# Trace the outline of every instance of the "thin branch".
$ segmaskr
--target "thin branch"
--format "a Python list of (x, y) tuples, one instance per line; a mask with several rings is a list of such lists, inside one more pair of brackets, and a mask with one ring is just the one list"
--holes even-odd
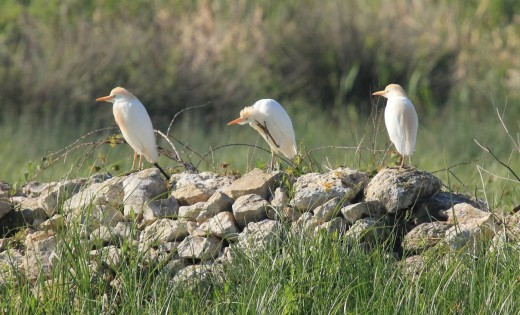
[(182, 164), (186, 170), (188, 170), (197, 171), (196, 167), (195, 167), (192, 165), (183, 161), (175, 146), (174, 145), (166, 135), (159, 130), (155, 130), (155, 132), (156, 132), (160, 135), (169, 143), (175, 154), (174, 160)]
[(182, 113), (185, 111), (192, 109), (200, 108), (203, 107), (207, 106), (212, 103), (211, 102), (207, 102), (207, 103), (200, 105), (191, 106), (183, 109), (176, 113), (172, 119), (167, 129), (166, 136), (169, 136), (170, 131), (176, 118)]

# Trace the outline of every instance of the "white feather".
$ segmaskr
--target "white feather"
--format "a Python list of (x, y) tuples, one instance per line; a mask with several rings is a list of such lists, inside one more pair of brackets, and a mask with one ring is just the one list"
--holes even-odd
[(143, 104), (138, 99), (132, 96), (130, 97), (126, 96), (117, 98), (113, 106), (114, 117), (120, 117), (120, 119), (115, 118), (127, 143), (134, 149), (137, 154), (142, 155), (151, 163), (157, 162), (158, 154), (155, 137), (151, 120)]
[(385, 111), (385, 122), (389, 137), (399, 153), (404, 156), (411, 156), (415, 149), (416, 139), (418, 124), (418, 118), (414, 107), (410, 100), (405, 96), (397, 96), (389, 95)]

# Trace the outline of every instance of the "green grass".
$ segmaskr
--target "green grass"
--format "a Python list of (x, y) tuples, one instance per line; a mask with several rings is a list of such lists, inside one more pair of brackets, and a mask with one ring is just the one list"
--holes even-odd
[[(518, 249), (508, 248), (498, 254), (488, 253), (477, 258), (465, 255), (426, 254), (426, 269), (412, 277), (404, 273), (402, 261), (398, 261), (381, 246), (367, 252), (356, 246), (350, 247), (340, 238), (329, 235), (321, 235), (314, 240), (287, 232), (276, 242), (254, 255), (237, 251), (233, 265), (225, 265), (223, 273), (191, 286), (176, 286), (171, 283), (172, 276), (163, 272), (160, 268), (146, 267), (142, 256), (128, 240), (122, 246), (122, 262), (116, 270), (104, 271), (108, 279), (118, 278), (120, 282), (120, 290), (109, 287), (102, 277), (89, 269), (88, 247), (74, 231), (68, 230), (59, 234), (61, 255), (53, 271), (54, 280), (52, 285), (46, 284), (42, 278), (32, 285), (20, 275), (17, 280), (1, 286), (0, 311), (10, 314), (40, 314), (77, 313), (96, 314), (102, 311), (119, 314), (317, 314), (517, 314), (520, 310), (520, 300), (515, 293), (520, 287), (520, 278)], [(33, 292), (40, 292), (40, 296), (35, 296)]]

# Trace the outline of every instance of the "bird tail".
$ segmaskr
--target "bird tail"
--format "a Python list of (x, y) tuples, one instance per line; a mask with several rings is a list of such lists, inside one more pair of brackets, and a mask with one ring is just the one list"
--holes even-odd
[(157, 162), (153, 163), (153, 165), (164, 175), (167, 180), (170, 180), (170, 176), (161, 168)]

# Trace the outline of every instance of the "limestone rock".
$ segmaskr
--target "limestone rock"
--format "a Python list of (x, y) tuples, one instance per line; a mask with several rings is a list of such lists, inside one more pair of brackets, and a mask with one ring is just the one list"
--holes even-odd
[(388, 213), (396, 213), (411, 208), (414, 204), (423, 199), (429, 197), (440, 190), (442, 184), (440, 180), (431, 174), (426, 172), (415, 169), (407, 169), (387, 168), (380, 171), (370, 182), (366, 188), (365, 195), (366, 201), (379, 200), (385, 207)]
[(379, 220), (375, 220), (371, 218), (365, 218), (356, 221), (349, 229), (346, 233), (345, 236), (350, 243), (356, 244), (363, 243), (374, 244), (383, 242), (386, 238), (387, 234), (387, 227), (385, 227), (384, 223)]
[(100, 183), (94, 183), (88, 186), (73, 196), (64, 203), (63, 209), (65, 213), (72, 212), (81, 211), (85, 208), (92, 205), (101, 205), (119, 207), (123, 204), (124, 192), (123, 185), (124, 177), (114, 177)]
[(340, 213), (340, 209), (343, 203), (343, 201), (340, 197), (336, 197), (332, 199), (317, 207), (313, 210), (314, 217), (321, 223), (327, 222), (338, 215)]
[(295, 222), (303, 215), (299, 211), (291, 207), (287, 206), (282, 208), (269, 207), (267, 211), (267, 216), (269, 219), (278, 221), (283, 222)]
[(189, 221), (196, 221), (199, 215), (203, 209), (205, 202), (198, 202), (194, 204), (187, 206), (180, 206), (178, 215), (179, 219), (181, 219)]
[(214, 237), (203, 237), (189, 235), (178, 245), (178, 255), (182, 258), (190, 259), (205, 260), (213, 258), (217, 256), (220, 250), (222, 245), (221, 240)]
[(211, 218), (200, 226), (200, 229), (210, 235), (218, 238), (225, 239), (233, 240), (237, 238), (239, 230), (238, 229), (232, 212), (225, 212), (220, 212), (215, 216)]
[(310, 212), (306, 212), (301, 215), (297, 221), (292, 223), (291, 228), (292, 232), (295, 233), (304, 233), (307, 235), (313, 235), (316, 228), (316, 227), (320, 225), (320, 221), (313, 216)]
[(289, 198), (287, 194), (282, 188), (278, 187), (274, 192), (273, 199), (272, 197), (271, 204), (272, 206), (279, 209), (283, 209), (289, 205)]
[(10, 201), (9, 200), (10, 185), (8, 183), (4, 182), (0, 182), (0, 220), (12, 210), (12, 206)]
[(414, 224), (418, 225), (425, 222), (430, 222), (433, 220), (441, 220), (445, 221), (447, 219), (443, 211), (450, 209), (454, 205), (462, 203), (466, 203), (478, 208), (484, 209), (486, 206), (477, 201), (472, 200), (468, 197), (464, 195), (447, 192), (438, 192), (420, 202), (414, 207), (411, 220)]
[(350, 224), (356, 223), (355, 222), (360, 219), (369, 217), (377, 220), (381, 218), (386, 212), (382, 204), (378, 200), (371, 201), (361, 202), (345, 206), (345, 207), (341, 208), (341, 213)]
[(483, 245), (492, 240), (495, 234), (494, 226), (486, 225), (480, 225), (476, 223), (467, 223), (465, 224), (459, 224), (452, 227), (446, 231), (444, 241), (453, 252), (458, 252), (463, 251), (475, 254), (483, 250)]
[(179, 241), (183, 239), (189, 235), (189, 230), (197, 223), (191, 222), (182, 221), (167, 219), (159, 219), (152, 224), (147, 226), (141, 235), (141, 241), (144, 241), (148, 243), (153, 242), (162, 243), (164, 242)]
[(347, 229), (347, 225), (345, 219), (341, 217), (336, 217), (331, 220), (320, 225), (315, 227), (314, 233), (316, 234), (320, 232), (320, 231), (324, 231), (329, 234), (333, 234), (335, 233), (339, 236), (343, 235)]
[(197, 265), (191, 265), (181, 269), (175, 276), (171, 281), (175, 287), (179, 287), (192, 289), (199, 285), (204, 284), (210, 285), (207, 282), (221, 281), (223, 277), (222, 275), (223, 271), (222, 267), (217, 264), (202, 263)]
[(298, 178), (294, 185), (295, 195), (290, 204), (295, 208), (301, 211), (308, 211), (321, 205), (334, 198), (338, 197), (346, 201), (350, 202), (358, 193), (364, 189), (368, 181), (368, 174), (347, 168), (339, 168), (324, 174), (312, 173), (306, 174)]
[(219, 191), (217, 191), (207, 200), (203, 207), (203, 209), (197, 217), (196, 221), (200, 224), (206, 221), (210, 218), (219, 213), (225, 211), (231, 211), (232, 209), (233, 199), (224, 193)]
[(242, 196), (253, 194), (260, 195), (263, 199), (267, 199), (269, 193), (274, 190), (275, 181), (281, 177), (281, 172), (276, 172), (266, 173), (259, 169), (254, 169), (235, 181), (229, 186), (222, 191), (233, 199), (236, 199)]
[(167, 197), (167, 187), (159, 170), (155, 168), (151, 168), (128, 175), (123, 181), (124, 199), (124, 214), (126, 218), (136, 215), (140, 217), (149, 201), (161, 199)]
[(56, 240), (54, 235), (50, 233), (41, 231), (38, 231), (27, 235), (26, 240), (26, 253), (21, 264), (21, 268), (27, 277), (32, 281), (36, 280), (41, 275), (48, 279), (50, 277), (53, 264), (57, 258), (56, 251)]
[(266, 211), (269, 206), (268, 202), (260, 196), (256, 194), (249, 194), (237, 198), (235, 202), (232, 206), (233, 214), (237, 223), (240, 228), (244, 228), (248, 223), (253, 222), (258, 222), (266, 218)]
[(116, 270), (119, 268), (121, 261), (121, 249), (115, 246), (111, 245), (97, 250), (92, 250), (89, 255), (94, 259), (101, 261), (104, 265), (109, 266), (111, 269)]
[(83, 208), (78, 208), (71, 212), (67, 218), (67, 222), (79, 222), (85, 224), (89, 232), (101, 226), (115, 226), (119, 222), (125, 221), (125, 219), (122, 213), (116, 208), (112, 206), (108, 205), (95, 205)]
[(217, 174), (206, 172), (201, 173), (186, 172), (172, 175), (170, 182), (171, 182), (174, 197), (178, 200), (181, 205), (191, 205), (200, 202), (206, 202), (217, 190), (221, 190), (230, 185), (232, 181), (232, 177), (220, 176)]
[(405, 252), (419, 254), (427, 249), (432, 247), (444, 239), (447, 230), (452, 226), (444, 222), (433, 222), (431, 223), (424, 223), (417, 226), (405, 235), (402, 246)]
[(239, 238), (236, 247), (242, 250), (253, 252), (261, 250), (271, 243), (276, 242), (281, 238), (281, 227), (280, 223), (275, 221), (266, 219), (262, 221), (249, 223), (242, 233), (239, 234)]
[(157, 219), (164, 218), (174, 218), (178, 216), (179, 204), (173, 195), (168, 198), (162, 199), (156, 199), (148, 201), (143, 207), (142, 214), (142, 219), (140, 227), (145, 227), (156, 221)]
[(41, 223), (38, 228), (41, 230), (48, 231), (56, 231), (61, 228), (65, 227), (65, 219), (63, 215), (57, 214), (47, 220)]
[(494, 221), (493, 214), (489, 212), (481, 210), (467, 203), (460, 203), (455, 205), (451, 208), (442, 212), (445, 218), (446, 216), (448, 224), (463, 224), (468, 223), (472, 221), (478, 220), (482, 223), (491, 223), (491, 221)]

